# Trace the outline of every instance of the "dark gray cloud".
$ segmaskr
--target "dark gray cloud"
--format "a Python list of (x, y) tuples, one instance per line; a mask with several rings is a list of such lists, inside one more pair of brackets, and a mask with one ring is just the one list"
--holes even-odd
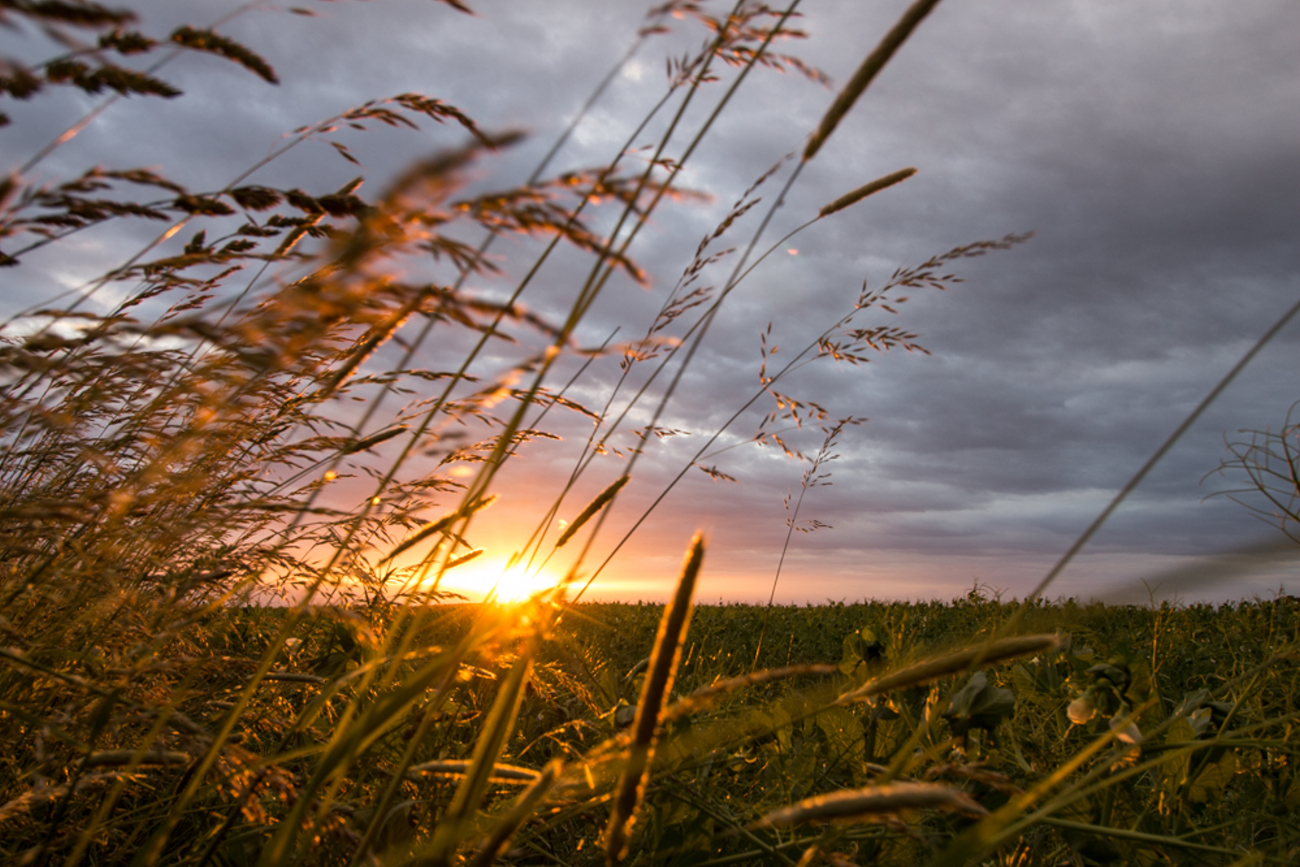
[[(759, 335), (771, 322), (777, 362), (790, 357), (851, 308), (864, 279), (881, 286), (895, 269), (970, 242), (1033, 229), (1033, 241), (950, 266), (966, 280), (945, 292), (914, 290), (896, 322), (919, 333), (931, 357), (894, 352), (856, 369), (822, 360), (792, 375), (785, 390), (841, 416), (871, 417), (842, 434), (831, 486), (811, 490), (799, 519), (818, 518), (834, 528), (794, 536), (778, 588), (778, 599), (955, 596), (977, 582), (1024, 594), (1164, 438), (1295, 297), (1300, 181), (1295, 149), (1300, 102), (1299, 7), (1283, 0), (1023, 3), (940, 4), (808, 167), (764, 237), (767, 245), (848, 189), (907, 165), (921, 169), (910, 181), (813, 226), (775, 252), (729, 298), (659, 424), (691, 432), (654, 445), (610, 518), (603, 553), (758, 385)], [(183, 58), (165, 71), (187, 94), (167, 103), (125, 100), (42, 167), (53, 178), (91, 163), (156, 164), (198, 188), (221, 186), (266, 154), (287, 131), (373, 98), (418, 90), (460, 106), (488, 129), (526, 128), (528, 141), (472, 170), (473, 189), (519, 183), (635, 37), (643, 10), (626, 3), (477, 4), (473, 19), (436, 3), (396, 0), (382, 3), (316, 3), (317, 19), (270, 11), (242, 14), (224, 27), (274, 62), (284, 83), (274, 88), (217, 59)], [(1284, 332), (1180, 443), (1051, 593), (1082, 596), (1141, 586), (1140, 578), (1268, 537), (1268, 530), (1223, 497), (1204, 498), (1230, 481), (1200, 480), (1224, 458), (1224, 432), (1280, 424), (1296, 393), (1297, 327)], [(662, 597), (690, 532), (704, 526), (713, 539), (702, 597), (767, 599), (785, 535), (783, 497), (798, 492), (802, 467), (771, 446), (744, 445), (773, 401), (762, 397), (704, 458), (740, 481), (719, 484), (693, 469), (622, 550), (594, 592)], [(713, 202), (666, 206), (638, 238), (632, 253), (652, 274), (649, 292), (617, 276), (580, 331), (583, 344), (642, 335), (703, 236), (761, 173), (802, 145), (833, 93), (792, 75), (756, 71), (694, 155), (683, 178)], [(680, 20), (674, 33), (647, 44), (577, 129), (555, 169), (607, 163), (664, 89), (663, 58), (698, 48), (706, 33)], [(906, 4), (806, 3), (808, 40), (785, 46), (843, 82)], [(510, 546), (512, 526), (537, 519), (528, 503), (561, 485), (588, 430), (577, 417), (554, 416), (566, 444), (539, 446), (502, 488), (517, 501), (482, 531), (489, 542)], [(74, 285), (143, 234), (123, 227), (32, 261), (28, 282), (5, 295), (28, 297)], [(348, 136), (376, 189), (416, 156), (462, 141), (458, 129)], [(357, 173), (322, 144), (309, 144), (261, 170), (252, 180), (326, 192)], [(93, 103), (71, 95), (13, 110), (4, 153), (29, 154)], [(590, 262), (567, 251), (546, 266), (524, 300), (540, 314), (561, 315)], [(1187, 583), (1189, 595), (1215, 597), (1267, 592), (1295, 570), (1275, 562), (1262, 571)], [(157, 33), (218, 14), (210, 2), (140, 4)], [(597, 361), (572, 392), (593, 407), (602, 404), (619, 372), (610, 359)], [(744, 244), (789, 173), (790, 163), (758, 191), (765, 200), (713, 247)], [(615, 458), (600, 458), (561, 511), (567, 515), (622, 470)], [(517, 278), (534, 241), (495, 248)], [(795, 447), (815, 453), (823, 435), (813, 426), (788, 434)], [(683, 127), (712, 108), (726, 82), (708, 87)], [(671, 104), (631, 143), (650, 144), (669, 120)], [(723, 282), (735, 255), (706, 273), (704, 284)], [(633, 425), (649, 421), (650, 402), (632, 411)], [(863, 326), (896, 318), (866, 311)]]

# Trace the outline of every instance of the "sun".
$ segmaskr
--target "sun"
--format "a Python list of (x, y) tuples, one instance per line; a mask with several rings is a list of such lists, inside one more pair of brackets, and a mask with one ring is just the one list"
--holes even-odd
[(529, 568), (523, 564), (511, 566), (505, 558), (482, 563), (474, 562), (447, 571), (442, 582), (447, 589), (462, 593), (474, 599), (489, 600), (505, 604), (513, 604), (525, 601), (537, 594), (555, 587), (561, 580), (560, 576), (545, 569)]
[(494, 600), (505, 603), (514, 603), (526, 601), (536, 594), (552, 588), (559, 583), (559, 579), (544, 571), (530, 571), (522, 566), (515, 566), (504, 570), (498, 575), (496, 583), (491, 592)]

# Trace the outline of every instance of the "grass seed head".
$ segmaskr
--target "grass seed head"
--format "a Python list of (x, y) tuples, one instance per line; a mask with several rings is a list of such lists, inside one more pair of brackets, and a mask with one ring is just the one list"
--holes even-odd
[(492, 495), (485, 498), (477, 499), (436, 521), (426, 525), (396, 547), (380, 561), (381, 565), (392, 560), (398, 556), (432, 536), (445, 532), (457, 521), (490, 506), (496, 499), (497, 495)]
[(917, 172), (917, 168), (909, 167), (879, 178), (852, 191), (838, 198), (821, 209), (818, 214), (819, 218), (825, 217), (854, 205), (859, 201), (875, 193), (897, 184), (909, 178)]
[(630, 476), (625, 475), (620, 477), (601, 491), (565, 529), (555, 544), (557, 548), (562, 547), (575, 535), (578, 530), (606, 505), (610, 502), (622, 487), (630, 480)]
[(848, 790), (812, 797), (769, 813), (758, 822), (756, 828), (786, 827), (807, 823), (837, 822), (844, 823), (872, 821), (908, 810), (933, 809), (956, 812), (975, 817), (988, 815), (988, 811), (968, 796), (943, 785), (927, 783), (902, 782), (879, 786), (870, 786), (855, 790)]
[(864, 61), (834, 101), (806, 146), (803, 156), (805, 162), (812, 159), (869, 84), (927, 15), (938, 4), (939, 0), (916, 0)]
[(691, 542), (674, 597), (663, 614), (633, 725), (628, 760), (614, 794), (614, 806), (605, 835), (605, 847), (608, 863), (614, 864), (626, 857), (637, 807), (642, 799), (652, 757), (655, 737), (662, 720), (661, 713), (671, 689), (681, 650), (689, 622), (694, 591), (704, 554), (704, 543), (701, 535), (697, 533)]

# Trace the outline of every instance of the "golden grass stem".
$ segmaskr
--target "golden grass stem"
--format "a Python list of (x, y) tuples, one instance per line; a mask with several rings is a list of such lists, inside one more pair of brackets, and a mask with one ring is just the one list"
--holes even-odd
[(487, 867), (503, 852), (509, 841), (547, 795), (558, 778), (564, 764), (557, 759), (549, 763), (535, 778), (527, 789), (521, 792), (505, 815), (498, 820), (477, 854), (470, 863), (468, 867)]
[[(412, 779), (420, 779), (427, 775), (435, 775), (464, 777), (471, 771), (471, 762), (462, 760), (436, 760), (410, 766), (406, 772), (406, 776)], [(499, 763), (490, 766), (490, 781), (523, 784), (534, 784), (543, 776), (539, 772), (531, 769)]]
[(530, 636), (500, 688), (488, 716), (481, 729), (463, 779), (454, 796), (451, 804), (435, 830), (431, 847), (430, 864), (446, 864), (462, 839), (465, 825), (475, 814), (495, 773), (497, 757), (501, 754), (514, 727), (525, 686), (531, 674), (534, 657), (541, 643), (540, 630)]
[(694, 589), (704, 555), (703, 537), (697, 533), (691, 542), (675, 594), (662, 617), (634, 722), (628, 760), (613, 796), (613, 808), (605, 837), (605, 850), (608, 863), (614, 864), (626, 857), (637, 808), (642, 798), (664, 703), (671, 689), (690, 617)]

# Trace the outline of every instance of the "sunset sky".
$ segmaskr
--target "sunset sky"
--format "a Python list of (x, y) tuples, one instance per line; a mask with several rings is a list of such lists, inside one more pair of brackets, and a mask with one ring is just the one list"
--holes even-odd
[[(808, 229), (770, 256), (730, 297), (658, 424), (685, 432), (652, 445), (614, 506), (583, 567), (588, 576), (704, 442), (758, 387), (761, 332), (785, 360), (850, 309), (862, 288), (961, 244), (1033, 231), (1032, 241), (950, 266), (965, 281), (944, 292), (915, 290), (898, 315), (864, 313), (861, 328), (896, 321), (933, 354), (892, 352), (857, 368), (823, 359), (800, 371), (781, 389), (841, 416), (870, 418), (841, 432), (829, 482), (808, 492), (798, 519), (830, 526), (793, 537), (775, 593), (778, 602), (956, 597), (978, 583), (1010, 597), (1026, 593), (1164, 439), (1300, 293), (1300, 5), (1286, 0), (1063, 0), (944, 0), (891, 62), (801, 176), (764, 236), (764, 248), (847, 190), (912, 165), (918, 175)], [(526, 140), (470, 170), (473, 191), (520, 184), (635, 38), (647, 7), (609, 0), (467, 1), (475, 17), (430, 0), (301, 1), (316, 18), (264, 5), (220, 27), (276, 66), (278, 87), (218, 59), (186, 56), (158, 73), (186, 92), (178, 100), (122, 100), (46, 163), (37, 177), (63, 178), (89, 165), (156, 166), (195, 189), (217, 189), (268, 152), (284, 133), (370, 99), (416, 90), (459, 107), (487, 130), (524, 129)], [(1300, 590), (1295, 560), (1213, 562), (1213, 556), (1284, 538), (1218, 492), (1240, 486), (1240, 476), (1211, 475), (1240, 429), (1280, 428), (1299, 393), (1300, 321), (1283, 331), (1200, 420), (1055, 584), (1048, 597), (1226, 599)], [(829, 89), (790, 73), (755, 70), (683, 172), (683, 183), (711, 200), (665, 203), (630, 251), (651, 277), (648, 289), (612, 281), (579, 332), (582, 346), (640, 337), (696, 250), (744, 190), (786, 154), (800, 151), (836, 93), (907, 3), (805, 0), (798, 25), (810, 37), (778, 46), (826, 72)], [(663, 600), (694, 530), (709, 540), (699, 601), (767, 601), (786, 535), (784, 498), (798, 495), (803, 465), (747, 442), (773, 401), (767, 396), (739, 419), (704, 461), (738, 480), (723, 483), (691, 469), (597, 577), (586, 598)], [(641, 46), (555, 159), (553, 171), (606, 164), (666, 88), (665, 59), (698, 49), (708, 32), (687, 16)], [(591, 426), (577, 414), (547, 418), (564, 441), (529, 445), (502, 475), (501, 500), (471, 527), (495, 565), (526, 537), (566, 478)], [(107, 266), (136, 229), (123, 226), (30, 262), (21, 279), (1, 273), (7, 305), (67, 290)], [(427, 124), (421, 131), (381, 131), (349, 138), (374, 196), (410, 161), (465, 141), (457, 127)], [(97, 102), (70, 93), (3, 107), (15, 122), (0, 131), (4, 168), (10, 170)], [(261, 171), (250, 182), (329, 193), (359, 171), (319, 143)], [(589, 260), (572, 250), (546, 266), (524, 303), (544, 317), (563, 314)], [(147, 32), (163, 37), (180, 24), (206, 25), (237, 4), (168, 1), (136, 4)], [(612, 454), (594, 462), (559, 511), (568, 520), (624, 469)], [(757, 192), (764, 200), (712, 248), (746, 244), (794, 165), (790, 161)], [(598, 409), (620, 371), (615, 356), (596, 360), (569, 396)], [(517, 280), (538, 244), (504, 240), (492, 252)], [(687, 119), (698, 122), (731, 80), (726, 70)], [(794, 446), (815, 454), (823, 435), (814, 426), (788, 434)], [(28, 51), (13, 33), (0, 36), (0, 55)], [(707, 273), (704, 283), (724, 281), (735, 255)], [(637, 144), (652, 143), (664, 126), (657, 117)], [(507, 285), (470, 285), (497, 298)]]

